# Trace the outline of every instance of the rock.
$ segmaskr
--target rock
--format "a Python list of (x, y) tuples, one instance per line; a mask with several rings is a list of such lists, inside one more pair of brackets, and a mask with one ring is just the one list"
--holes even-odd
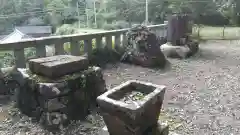
[(87, 69), (88, 65), (88, 61), (87, 58), (79, 56), (63, 55), (58, 55), (54, 56), (34, 59), (29, 60), (29, 68), (31, 72), (35, 74), (42, 75), (49, 78), (55, 78), (59, 77), (72, 73)]
[(190, 52), (190, 48), (186, 46), (174, 46), (168, 43), (164, 44), (160, 46), (161, 50), (166, 57), (175, 58), (186, 58)]
[(21, 131), (20, 131), (15, 135), (27, 135), (25, 132)]
[(191, 42), (187, 43), (187, 45), (190, 49), (190, 53), (189, 51), (188, 56), (189, 57), (195, 54), (199, 51), (199, 43), (196, 41), (189, 41)]
[(36, 93), (28, 86), (24, 86), (26, 87), (21, 87), (16, 94), (16, 98), (17, 106), (23, 114), (27, 115), (31, 117), (35, 117), (35, 113), (38, 112), (38, 102), (36, 98)]
[(92, 97), (94, 101), (95, 101), (97, 97), (107, 91), (106, 86), (105, 80), (104, 80), (103, 76), (102, 69), (98, 67), (93, 67), (89, 69), (90, 71), (91, 72), (86, 75), (86, 85), (87, 89), (91, 90), (93, 95)]
[(158, 45), (165, 41), (161, 41), (153, 32), (151, 32), (147, 27), (140, 25), (129, 29), (131, 30), (127, 33), (128, 39), (128, 44), (126, 52), (122, 55), (121, 61), (125, 62), (124, 61), (139, 65), (146, 67), (165, 67), (167, 61), (165, 57), (161, 51)]
[(14, 91), (17, 90), (20, 86), (19, 82), (23, 81), (22, 78), (16, 68), (17, 67), (10, 67), (6, 68), (1, 68), (0, 71), (0, 95), (12, 95), (16, 92)]
[(37, 86), (37, 92), (38, 90), (39, 94), (47, 98), (54, 98), (58, 96), (67, 94), (67, 93), (71, 91), (67, 88), (67, 83), (63, 82), (58, 82), (60, 83), (39, 83), (37, 84), (38, 88)]
[(18, 74), (14, 75), (13, 74), (13, 79), (17, 81), (20, 85), (20, 86), (24, 86), (26, 83), (29, 77), (30, 77), (28, 73), (27, 74), (27, 69), (23, 68), (18, 68), (17, 70)]
[(0, 95), (4, 95), (8, 93), (7, 87), (6, 86), (4, 80), (0, 79)]
[(40, 76), (32, 77), (36, 75), (28, 75), (27, 70), (19, 70), (21, 73), (23, 79), (24, 77), (26, 81), (17, 94), (17, 102), (21, 112), (41, 122), (43, 126), (52, 129), (62, 129), (64, 123), (70, 120), (78, 120), (82, 118), (86, 118), (87, 115), (89, 115), (91, 107), (96, 108), (96, 98), (103, 93), (107, 91), (101, 68), (97, 67), (90, 67), (86, 70), (65, 76), (58, 79), (53, 79), (37, 78)]
[(51, 99), (47, 102), (46, 109), (50, 112), (57, 111), (61, 109), (66, 108), (66, 105), (62, 104), (56, 97), (55, 99)]
[(167, 43), (167, 38), (165, 37), (159, 37), (158, 39), (159, 45), (161, 45)]
[(28, 72), (27, 74), (27, 69), (23, 68), (19, 68), (12, 67), (8, 68), (2, 68), (0, 72), (0, 79), (3, 76), (5, 76), (5, 79), (13, 80), (17, 82), (20, 86), (23, 86), (26, 82), (29, 77)]
[(69, 121), (66, 116), (65, 114), (62, 114), (58, 112), (50, 112), (52, 113), (47, 112), (47, 113), (42, 114), (40, 123), (46, 127), (47, 129), (52, 130), (58, 130), (67, 124)]

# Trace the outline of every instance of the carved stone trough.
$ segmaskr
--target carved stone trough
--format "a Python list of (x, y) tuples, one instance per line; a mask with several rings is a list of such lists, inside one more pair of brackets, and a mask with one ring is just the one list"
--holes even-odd
[(158, 124), (158, 119), (163, 101), (166, 87), (162, 85), (157, 85), (150, 83), (133, 80), (130, 80), (106, 92), (98, 97), (97, 100), (105, 123), (108, 129), (109, 135), (143, 135), (146, 130)]

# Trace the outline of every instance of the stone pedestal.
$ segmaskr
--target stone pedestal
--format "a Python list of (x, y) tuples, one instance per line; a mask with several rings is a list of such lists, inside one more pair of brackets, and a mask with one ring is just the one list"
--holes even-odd
[(58, 129), (68, 124), (69, 121), (72, 120), (84, 119), (89, 113), (91, 107), (96, 107), (96, 98), (100, 95), (106, 92), (105, 82), (100, 67), (89, 67), (88, 69), (63, 76), (56, 79), (52, 79), (42, 76), (34, 74), (26, 69), (18, 69), (21, 83), (21, 88), (17, 94), (17, 103), (20, 110), (25, 114), (41, 122), (42, 125), (48, 129)]
[[(152, 127), (151, 127), (145, 131), (142, 135), (169, 135), (169, 126), (167, 125), (161, 124), (163, 123), (158, 122), (158, 124)], [(105, 127), (104, 127), (100, 130), (99, 135), (110, 135), (108, 131), (108, 129), (106, 125)]]

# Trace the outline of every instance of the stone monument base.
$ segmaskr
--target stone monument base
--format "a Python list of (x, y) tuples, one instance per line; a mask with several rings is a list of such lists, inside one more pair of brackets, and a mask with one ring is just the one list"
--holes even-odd
[[(155, 126), (151, 128), (147, 129), (143, 135), (169, 135), (169, 126), (161, 123), (159, 121), (158, 124)], [(106, 126), (104, 127), (103, 127), (99, 133), (99, 135), (110, 135)]]

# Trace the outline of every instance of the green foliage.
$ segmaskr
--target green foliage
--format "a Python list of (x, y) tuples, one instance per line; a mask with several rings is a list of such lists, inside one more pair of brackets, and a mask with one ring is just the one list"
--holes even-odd
[[(74, 25), (65, 24), (63, 25), (57, 29), (56, 33), (54, 34), (59, 35), (67, 35), (74, 34), (78, 33), (79, 29), (73, 26)], [(65, 43), (64, 46), (64, 50), (69, 53), (70, 53), (71, 45), (71, 43)], [(82, 40), (80, 41), (79, 42), (80, 48), (80, 52), (83, 52), (84, 50), (84, 41)], [(94, 38), (92, 41), (92, 47), (95, 48), (96, 46), (96, 41)]]
[[(34, 25), (38, 25), (49, 24), (55, 27), (57, 27), (63, 24), (72, 24), (78, 21), (76, 3), (81, 0), (44, 0), (44, 5), (37, 5), (37, 0), (20, 0), (1, 0), (0, 7), (0, 12), (3, 17), (0, 21), (0, 32), (5, 32), (14, 27), (12, 26), (19, 25), (27, 24)], [(213, 25), (217, 23), (221, 25), (230, 24), (235, 25), (240, 24), (240, 1), (238, 0), (227, 1), (217, 0), (194, 1), (190, 0), (173, 0), (175, 1), (167, 0), (163, 1), (157, 0), (152, 0), (148, 2), (149, 21), (154, 24), (161, 23), (167, 19), (168, 14), (177, 13), (190, 13), (195, 22), (195, 23), (199, 23)], [(125, 21), (130, 26), (134, 22), (140, 24), (145, 21), (145, 0), (106, 0), (106, 4), (102, 3), (102, 5), (97, 7), (97, 28), (101, 28), (103, 27), (107, 29), (125, 28), (127, 25), (117, 22), (120, 21)], [(79, 2), (79, 6), (80, 20), (84, 20), (85, 11), (88, 15), (88, 26), (96, 27), (93, 22), (94, 22), (94, 9), (90, 8), (86, 9), (84, 3)], [(86, 21), (81, 26), (86, 26)], [(109, 24), (112, 24), (116, 26), (110, 26)], [(41, 12), (45, 10), (49, 12)], [(44, 21), (37, 21), (42, 20)]]
[(65, 24), (60, 27), (58, 28), (57, 29), (55, 33), (57, 35), (66, 35), (78, 33), (77, 32), (78, 29), (77, 29), (71, 25), (67, 24)]
[(103, 29), (106, 30), (115, 30), (116, 28), (114, 24), (107, 24), (107, 23), (103, 25)]
[(0, 68), (3, 68), (4, 66), (3, 61), (0, 61)]
[(130, 27), (129, 23), (123, 20), (119, 20), (121, 21), (116, 21), (109, 24), (107, 23), (104, 24), (102, 28), (105, 30), (113, 30), (120, 29), (129, 28)]
[(119, 29), (129, 28), (130, 27), (128, 22), (127, 22), (123, 20), (119, 20), (121, 21), (117, 21), (114, 23), (116, 28)]
[(15, 63), (14, 59), (15, 61), (15, 59), (12, 53), (5, 53), (3, 59), (3, 67), (9, 67), (14, 65)]
[[(190, 13), (190, 14), (195, 22), (196, 23), (212, 25), (225, 25), (230, 23), (233, 24), (240, 24), (240, 16), (236, 14), (240, 13), (240, 1), (236, 0), (229, 2), (217, 0), (218, 1), (209, 0), (198, 2), (200, 1), (184, 0), (179, 0), (173, 1), (169, 0), (163, 1), (155, 0), (151, 0), (148, 5), (149, 21), (156, 23), (163, 23), (163, 21), (167, 19), (168, 14), (177, 13)], [(115, 20), (125, 20), (129, 23), (136, 22), (142, 23), (145, 18), (145, 0), (137, 0), (139, 1), (131, 0), (108, 0), (107, 6), (108, 8), (108, 12), (111, 13), (111, 21), (115, 15)]]
[[(8, 52), (4, 53), (4, 54), (3, 58), (1, 62), (2, 63), (2, 67), (10, 67), (14, 65), (15, 65), (15, 58), (12, 52)], [(34, 48), (26, 48), (24, 51), (25, 56), (26, 60), (33, 58), (36, 56), (36, 49)]]

